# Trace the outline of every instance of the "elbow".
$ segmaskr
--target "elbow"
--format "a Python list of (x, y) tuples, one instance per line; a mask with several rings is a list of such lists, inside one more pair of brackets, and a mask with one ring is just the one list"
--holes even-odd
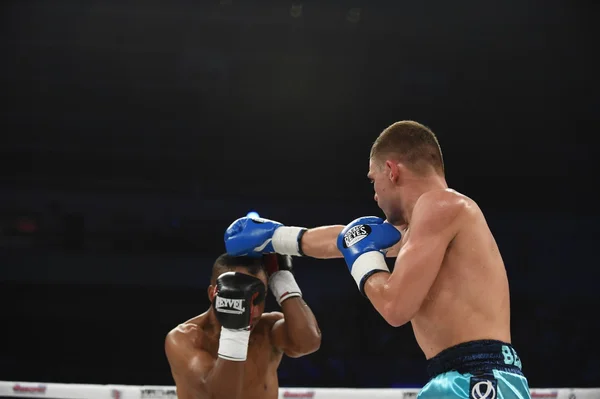
[(310, 334), (305, 335), (297, 342), (293, 346), (293, 347), (287, 354), (289, 357), (296, 358), (300, 357), (314, 353), (320, 349), (321, 343), (321, 332), (317, 329), (310, 329)]
[(389, 325), (393, 327), (400, 327), (409, 322), (410, 321), (405, 318), (396, 316), (384, 316), (384, 318)]
[(319, 350), (321, 345), (321, 331), (317, 328), (308, 330), (311, 332), (305, 338), (302, 345), (301, 352), (306, 355), (313, 353)]
[(402, 309), (402, 307), (398, 306), (398, 302), (389, 302), (384, 305), (383, 310), (381, 313), (382, 316), (386, 321), (389, 324), (393, 327), (399, 327), (407, 323), (411, 320), (413, 316), (412, 312), (407, 311), (407, 309)]
[(312, 333), (310, 339), (308, 340), (307, 347), (307, 354), (313, 353), (319, 350), (321, 345), (321, 333), (320, 331), (317, 327)]

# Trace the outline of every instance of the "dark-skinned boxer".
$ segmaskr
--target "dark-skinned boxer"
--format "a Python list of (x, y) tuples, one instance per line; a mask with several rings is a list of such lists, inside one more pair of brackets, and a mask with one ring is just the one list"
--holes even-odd
[[(271, 254), (260, 257), (235, 257), (224, 254), (216, 260), (208, 292), (211, 303), (210, 309), (176, 327), (166, 336), (165, 349), (175, 383), (179, 399), (221, 398), (226, 399), (277, 399), (279, 389), (277, 370), (283, 355), (296, 358), (315, 352), (320, 347), (321, 337), (316, 319), (302, 297), (302, 293), (292, 274), (291, 257)], [(282, 312), (264, 312), (267, 287), (280, 305)]]

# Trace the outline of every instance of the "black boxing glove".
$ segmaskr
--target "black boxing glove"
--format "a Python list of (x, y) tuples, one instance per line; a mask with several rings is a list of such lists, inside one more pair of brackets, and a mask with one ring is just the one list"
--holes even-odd
[(289, 255), (282, 255), (280, 254), (272, 253), (263, 255), (263, 261), (268, 277), (281, 270), (285, 270), (292, 271), (292, 257)]
[(213, 306), (217, 319), (221, 325), (221, 331), (218, 356), (227, 360), (238, 361), (245, 361), (247, 356), (247, 349), (249, 340), (252, 308), (264, 300), (266, 292), (263, 282), (259, 279), (248, 274), (233, 272), (227, 272), (222, 274), (217, 278)]
[(263, 260), (269, 277), (269, 287), (280, 306), (287, 299), (294, 297), (301, 297), (302, 295), (301, 291), (292, 273), (292, 258), (290, 255), (268, 254), (263, 256)]

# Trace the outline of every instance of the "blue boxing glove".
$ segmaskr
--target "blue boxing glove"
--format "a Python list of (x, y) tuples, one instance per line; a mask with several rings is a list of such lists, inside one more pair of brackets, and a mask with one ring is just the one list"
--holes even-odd
[(293, 227), (287, 226), (275, 221), (261, 218), (251, 217), (242, 217), (233, 222), (226, 230), (224, 238), (227, 253), (232, 256), (259, 256), (266, 253), (278, 253), (284, 255), (302, 256), (302, 252), (300, 246), (300, 240), (302, 236), (307, 229), (302, 227)]
[(383, 271), (389, 272), (385, 259), (385, 251), (401, 240), (401, 234), (393, 225), (384, 222), (384, 220), (378, 217), (361, 217), (348, 224), (340, 233), (337, 240), (337, 247), (343, 255), (349, 270), (356, 282), (361, 293), (365, 296), (364, 289), (365, 283), (369, 277), (375, 273)]

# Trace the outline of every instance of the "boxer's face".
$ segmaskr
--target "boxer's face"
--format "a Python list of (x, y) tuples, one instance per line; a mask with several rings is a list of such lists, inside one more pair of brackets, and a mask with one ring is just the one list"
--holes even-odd
[(397, 187), (398, 173), (397, 167), (393, 162), (389, 161), (382, 162), (371, 159), (369, 166), (369, 172), (367, 176), (372, 183), (375, 191), (374, 198), (380, 208), (384, 213), (388, 221), (393, 224), (402, 224), (402, 216)]

